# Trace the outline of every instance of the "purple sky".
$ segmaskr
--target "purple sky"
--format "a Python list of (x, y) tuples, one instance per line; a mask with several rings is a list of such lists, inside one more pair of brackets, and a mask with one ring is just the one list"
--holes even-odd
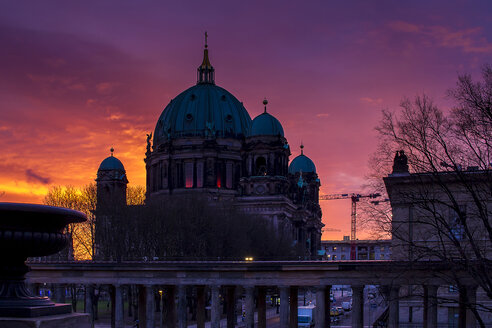
[[(162, 1), (2, 1), (0, 9), (0, 201), (40, 202), (50, 186), (71, 184), (77, 186), (93, 182), (99, 163), (108, 155), (110, 146), (116, 147), (115, 155), (123, 161), (131, 184), (145, 184), (144, 158), (146, 133), (152, 131), (162, 110), (173, 97), (196, 82), (196, 67), (201, 63), (204, 30), (209, 32), (210, 59), (216, 70), (216, 82), (242, 101), (252, 117), (262, 112), (262, 99), (267, 96), (269, 112), (281, 120), (293, 154), (291, 159), (298, 155), (300, 141), (305, 143), (305, 152), (315, 163), (322, 182), (322, 193), (359, 192), (368, 171), (368, 159), (378, 143), (374, 129), (383, 108), (397, 109), (402, 97), (426, 93), (445, 109), (452, 105), (445, 92), (454, 86), (458, 74), (468, 72), (478, 78), (481, 66), (492, 61), (492, 2), (488, 1), (246, 1), (181, 1), (167, 4)], [(350, 233), (350, 205), (348, 201), (326, 201), (323, 205), (325, 227), (342, 230), (325, 234), (324, 238), (339, 238)]]

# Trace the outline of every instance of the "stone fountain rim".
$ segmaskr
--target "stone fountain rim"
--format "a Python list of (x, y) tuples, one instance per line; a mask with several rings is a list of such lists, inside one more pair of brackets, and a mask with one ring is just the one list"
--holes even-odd
[(78, 223), (88, 220), (85, 214), (79, 211), (74, 210), (66, 208), (51, 206), (47, 205), (24, 203), (18, 203), (0, 202), (0, 213), (3, 211), (19, 212), (36, 215), (43, 214), (47, 214), (55, 216), (60, 216), (71, 220), (69, 222)]

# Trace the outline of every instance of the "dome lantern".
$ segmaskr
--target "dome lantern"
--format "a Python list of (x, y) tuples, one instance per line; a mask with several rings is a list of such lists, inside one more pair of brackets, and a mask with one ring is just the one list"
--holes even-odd
[(215, 84), (214, 77), (214, 69), (210, 62), (208, 54), (208, 46), (207, 42), (208, 36), (207, 32), (205, 32), (205, 41), (204, 54), (202, 64), (198, 67), (197, 78), (197, 84)]

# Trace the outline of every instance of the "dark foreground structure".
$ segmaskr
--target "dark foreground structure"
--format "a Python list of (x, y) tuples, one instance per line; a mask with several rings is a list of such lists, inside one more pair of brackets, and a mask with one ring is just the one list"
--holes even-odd
[[(32, 264), (33, 270), (28, 274), (29, 283), (83, 284), (89, 296), (95, 285), (110, 285), (112, 288), (114, 327), (124, 327), (123, 289), (131, 285), (137, 285), (139, 290), (139, 316), (140, 327), (155, 327), (159, 318), (154, 314), (157, 290), (165, 290), (167, 308), (163, 320), (167, 327), (186, 327), (187, 313), (187, 302), (186, 291), (192, 288), (196, 293), (197, 328), (205, 327), (206, 294), (210, 293), (211, 317), (211, 327), (218, 328), (220, 323), (221, 307), (220, 289), (225, 290), (224, 298), (227, 302), (227, 327), (235, 327), (236, 317), (234, 313), (237, 289), (243, 289), (246, 301), (246, 327), (254, 327), (255, 296), (258, 313), (258, 328), (266, 328), (266, 307), (265, 298), (267, 290), (276, 289), (280, 295), (280, 327), (297, 327), (298, 289), (308, 287), (316, 289), (317, 310), (316, 327), (330, 327), (330, 290), (332, 285), (351, 285), (353, 292), (352, 327), (363, 327), (364, 319), (363, 310), (365, 285), (380, 285), (386, 292), (387, 303), (386, 320), (388, 327), (399, 327), (399, 303), (402, 286), (421, 285), (426, 292), (422, 300), (426, 309), (423, 327), (433, 328), (437, 327), (437, 290), (439, 286), (448, 284), (444, 277), (452, 271), (440, 262), (415, 263), (391, 261), (300, 261), (248, 261), (182, 262), (133, 262), (121, 263), (99, 262), (46, 263)], [(466, 304), (475, 297), (472, 291), (477, 291), (473, 281), (467, 278), (467, 274), (463, 271), (461, 279), (465, 286), (469, 283), (466, 294), (458, 300), (462, 321), (459, 327), (476, 327), (475, 319), (472, 313), (467, 309)], [(90, 312), (92, 308), (92, 297), (86, 297), (86, 308)]]
[(82, 213), (72, 210), (41, 205), (9, 203), (0, 203), (0, 249), (3, 257), (0, 269), (0, 327), (43, 327), (47, 326), (66, 327), (86, 327), (88, 322), (87, 317), (79, 314), (72, 314), (70, 304), (56, 304), (46, 297), (39, 297), (32, 295), (25, 285), (25, 274), (30, 270), (25, 263), (28, 257), (50, 255), (60, 251), (68, 245), (68, 238), (64, 231), (66, 226), (71, 223), (83, 222), (87, 217)]

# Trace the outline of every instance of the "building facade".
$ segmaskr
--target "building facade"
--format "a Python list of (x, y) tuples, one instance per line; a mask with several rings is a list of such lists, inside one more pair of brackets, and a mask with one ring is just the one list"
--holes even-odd
[[(459, 309), (459, 302), (466, 302), (469, 311), (468, 318), (474, 317), (473, 310), (477, 310), (482, 320), (488, 325), (492, 325), (491, 311), (483, 310), (492, 307), (492, 300), (486, 293), (489, 288), (492, 255), (491, 240), (489, 232), (492, 221), (492, 176), (489, 169), (480, 170), (476, 167), (470, 167), (465, 170), (457, 166), (454, 170), (418, 173), (410, 173), (406, 154), (400, 150), (395, 157), (392, 173), (383, 179), (391, 203), (392, 215), (391, 225), (392, 233), (392, 260), (414, 262), (435, 261), (451, 268), (452, 272), (445, 277), (446, 285), (437, 285), (432, 287), (437, 299), (438, 325), (458, 328), (458, 321), (465, 316)], [(400, 322), (417, 326), (421, 325), (425, 316), (426, 307), (422, 301), (422, 295), (430, 291), (419, 286), (410, 286), (400, 291)], [(472, 320), (473, 324), (467, 321), (466, 327), (474, 327), (476, 321)]]
[[(322, 257), (324, 260), (339, 261), (351, 260), (351, 258), (355, 258), (355, 260), (365, 261), (376, 260), (390, 260), (391, 256), (391, 240), (353, 240), (355, 241), (347, 240), (322, 240), (321, 243)], [(356, 254), (352, 257), (352, 252)]]
[[(220, 202), (230, 203), (241, 212), (266, 218), (265, 224), (273, 224), (279, 232), (286, 233), (304, 250), (306, 255), (315, 255), (320, 248), (322, 215), (318, 200), (320, 183), (314, 163), (305, 155), (301, 145), (301, 153), (289, 165), (290, 148), (280, 122), (267, 111), (267, 100), (263, 100), (264, 112), (252, 120), (248, 112), (236, 97), (215, 83), (215, 70), (209, 59), (208, 46), (205, 45), (202, 64), (197, 68), (197, 83), (176, 96), (164, 109), (156, 124), (155, 130), (147, 136), (147, 148), (145, 160), (147, 174), (146, 185), (146, 203), (172, 201), (180, 197), (199, 197), (211, 203)], [(99, 216), (109, 218), (115, 207), (124, 206), (125, 201), (123, 196), (127, 181), (123, 164), (112, 155), (101, 163), (97, 179)]]

